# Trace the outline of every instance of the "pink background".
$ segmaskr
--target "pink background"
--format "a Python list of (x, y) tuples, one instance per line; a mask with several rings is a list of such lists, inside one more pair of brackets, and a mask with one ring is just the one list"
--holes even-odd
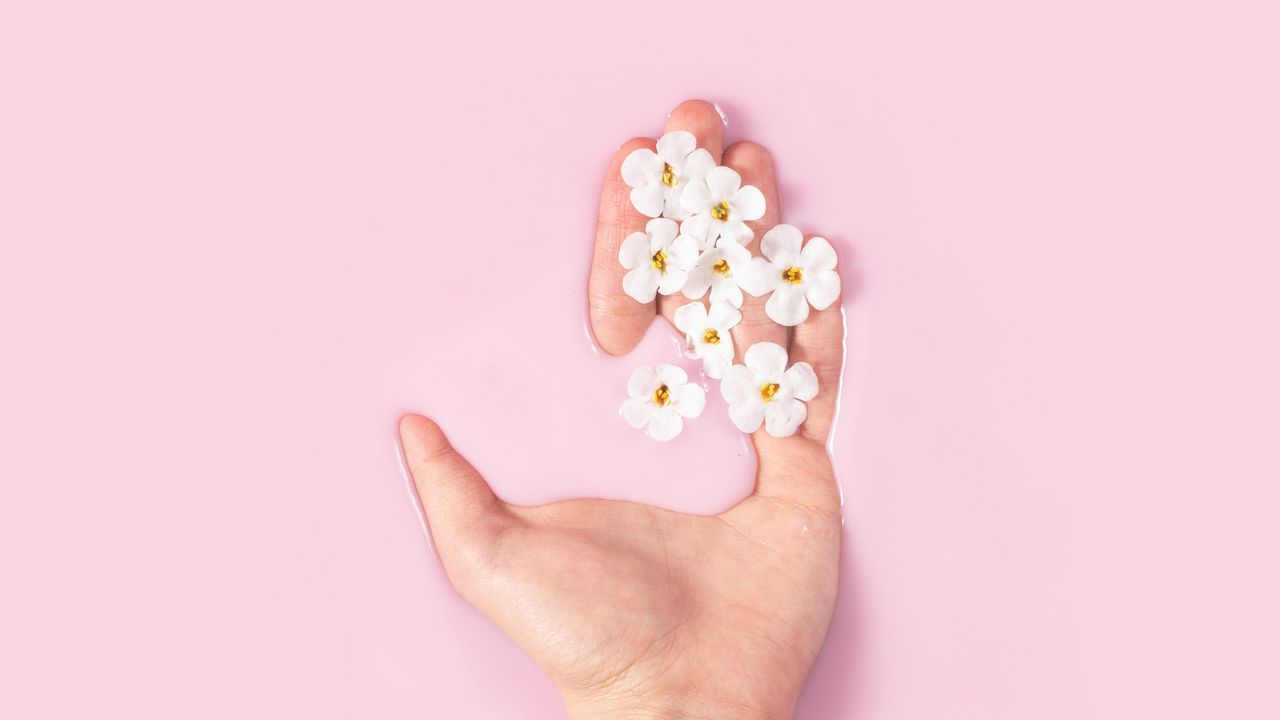
[(775, 152), (786, 220), (836, 241), (848, 283), (849, 359), (836, 447), (848, 518), (840, 602), (830, 637), (800, 704), (801, 719), (1278, 718), (1280, 489), (1280, 131), (1275, 2), (1060, 2), (881, 0), (843, 4), (441, 4), (364, 2), (6, 3), (0, 14), (0, 673), (0, 716), (8, 718), (559, 718), (563, 712), (552, 684), (506, 639), (452, 593), (427, 543), (399, 468), (393, 421), (407, 409), (433, 413), (506, 498), (525, 503), (582, 494), (639, 499), (697, 512), (723, 508), (750, 488), (753, 459), (717, 401), (670, 447), (646, 441), (615, 416), (632, 366), (677, 358), (670, 330), (658, 324), (635, 354), (615, 360), (593, 352), (584, 329), (584, 286), (601, 170), (621, 140), (659, 131), (666, 111), (686, 96), (716, 100), (729, 117), (728, 139), (757, 139)]

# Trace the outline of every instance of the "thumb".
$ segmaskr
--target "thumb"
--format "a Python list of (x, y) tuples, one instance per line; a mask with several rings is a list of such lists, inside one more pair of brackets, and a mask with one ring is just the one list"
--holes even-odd
[(432, 538), (450, 580), (457, 589), (465, 595), (476, 570), (485, 567), (492, 558), (497, 538), (512, 522), (512, 516), (505, 503), (496, 497), (484, 479), (451, 445), (440, 427), (430, 419), (417, 415), (406, 415), (400, 419), (399, 429), (405, 457), (425, 513)]

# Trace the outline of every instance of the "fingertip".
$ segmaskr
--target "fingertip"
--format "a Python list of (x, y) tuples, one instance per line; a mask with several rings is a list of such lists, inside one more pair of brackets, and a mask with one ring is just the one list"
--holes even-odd
[(747, 223), (756, 232), (750, 247), (756, 249), (762, 234), (780, 221), (776, 176), (774, 165), (770, 152), (762, 145), (749, 141), (741, 141), (730, 146), (724, 153), (724, 165), (733, 169), (740, 175), (742, 184), (755, 186), (764, 197), (766, 207), (764, 216), (758, 220)]
[[(742, 184), (755, 186), (764, 197), (765, 209), (763, 216), (757, 220), (746, 222), (753, 232), (753, 236), (746, 246), (753, 255), (758, 255), (762, 236), (780, 221), (781, 214), (778, 200), (776, 180), (771, 155), (762, 145), (749, 141), (741, 141), (730, 146), (724, 153), (724, 164), (740, 174)], [(742, 310), (743, 319), (734, 330), (735, 345), (740, 344), (745, 349), (758, 342), (774, 342), (784, 347), (788, 347), (788, 329), (777, 324), (768, 317), (765, 309), (767, 297), (748, 297), (744, 299)]]
[(631, 312), (623, 313), (615, 313), (604, 309), (610, 305), (610, 299), (602, 299), (589, 305), (589, 326), (596, 345), (608, 355), (619, 356), (627, 354), (637, 346), (654, 317), (652, 305), (642, 306), (637, 303), (638, 307), (648, 307), (647, 312), (640, 314)]
[[(646, 149), (655, 150), (656, 142), (653, 138), (641, 137), (634, 137), (621, 144), (610, 159), (609, 166), (605, 176), (605, 182), (601, 200), (613, 197), (620, 197), (625, 199), (629, 193), (630, 189), (623, 180), (621, 173), (621, 167), (628, 156), (637, 149)], [(635, 212), (627, 201), (625, 209)], [(640, 216), (637, 211), (635, 216)]]
[(721, 126), (725, 125), (723, 116), (714, 104), (706, 100), (695, 98), (690, 98), (677, 105), (668, 116), (668, 120), (677, 116), (714, 116)]
[(400, 417), (398, 423), (398, 428), (402, 437), (409, 433), (413, 432), (424, 423), (435, 424), (424, 416), (414, 413), (407, 413)]
[(723, 150), (723, 142), (725, 126), (723, 117), (713, 104), (701, 99), (691, 99), (680, 103), (668, 116), (665, 127), (666, 132), (682, 130), (690, 132), (697, 138), (699, 147), (707, 149), (716, 161), (720, 162)]
[(653, 149), (657, 146), (654, 139), (646, 137), (633, 137), (619, 146), (615, 160), (619, 166), (626, 156), (635, 150), (644, 148)]
[(432, 420), (422, 415), (410, 413), (402, 416), (398, 424), (399, 433), (406, 456), (416, 459), (432, 456), (450, 447), (448, 440), (440, 426)]
[(400, 418), (399, 429), (406, 462), (429, 515), (442, 508), (452, 511), (462, 507), (472, 508), (485, 505), (496, 499), (487, 484), (475, 469), (451, 444), (443, 429), (434, 420), (418, 414), (406, 414)]
[(724, 154), (725, 164), (732, 166), (745, 176), (749, 173), (756, 175), (773, 175), (773, 162), (771, 154), (764, 146), (752, 141), (740, 141), (727, 148)]

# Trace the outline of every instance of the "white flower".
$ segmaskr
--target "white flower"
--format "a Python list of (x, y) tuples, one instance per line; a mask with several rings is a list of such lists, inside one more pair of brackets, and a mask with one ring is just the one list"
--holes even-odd
[[(751, 283), (750, 275), (756, 272), (750, 253), (745, 247), (733, 242), (727, 242), (703, 252), (697, 259), (682, 292), (691, 299), (699, 299), (710, 287), (710, 299), (712, 303), (725, 302), (736, 308), (743, 304), (743, 296), (740, 283)], [(761, 283), (752, 283), (753, 288)]]
[(792, 326), (800, 324), (808, 317), (810, 304), (819, 311), (828, 308), (840, 294), (841, 281), (834, 269), (837, 262), (835, 251), (827, 240), (821, 237), (813, 237), (802, 247), (803, 235), (795, 226), (780, 224), (766, 232), (761, 241), (761, 251), (765, 258), (754, 258), (752, 271), (741, 275), (739, 282), (745, 290), (755, 296), (773, 292), (765, 306), (767, 316), (779, 325)]
[(703, 360), (704, 371), (708, 377), (715, 379), (723, 378), (726, 371), (732, 364), (734, 353), (733, 341), (729, 331), (741, 321), (741, 312), (724, 302), (713, 302), (709, 313), (701, 301), (682, 305), (674, 314), (674, 325), (686, 335), (687, 348), (686, 355), (691, 358)]
[(696, 242), (691, 238), (679, 234), (677, 222), (664, 218), (656, 218), (647, 222), (645, 232), (636, 232), (626, 238), (621, 245), (619, 259), (623, 267), (629, 270), (623, 278), (623, 288), (628, 295), (640, 302), (645, 303), (653, 301), (657, 292), (669, 295), (681, 290), (697, 257)]
[(745, 365), (734, 365), (727, 372), (720, 386), (722, 395), (729, 405), (730, 418), (741, 431), (751, 433), (757, 430), (763, 422), (768, 433), (776, 437), (786, 437), (794, 434), (808, 414), (803, 401), (812, 400), (818, 394), (818, 382), (812, 367), (801, 361), (787, 369), (788, 356), (786, 350), (773, 342), (759, 342), (746, 351), (744, 359)]
[(741, 176), (731, 168), (720, 166), (709, 171), (704, 180), (692, 181), (682, 195), (681, 203), (690, 214), (681, 231), (698, 239), (703, 250), (713, 247), (719, 238), (744, 245), (752, 239), (753, 233), (744, 222), (758, 220), (765, 213), (765, 200), (760, 190), (753, 186), (741, 187)]
[(637, 210), (648, 217), (661, 216), (681, 220), (689, 215), (679, 201), (685, 190), (694, 182), (703, 180), (711, 169), (715, 167), (715, 161), (707, 150), (696, 147), (696, 136), (686, 131), (675, 131), (664, 135), (656, 142), (657, 152), (644, 148), (633, 151), (624, 160), (620, 170), (625, 183), (632, 188), (630, 199)]
[(705, 406), (705, 391), (698, 385), (688, 383), (688, 377), (684, 370), (672, 365), (658, 364), (654, 370), (647, 366), (640, 366), (633, 373), (628, 382), (629, 399), (622, 404), (621, 412), (625, 420), (634, 428), (641, 429), (647, 425), (647, 435), (656, 440), (669, 440), (679, 435), (683, 427), (683, 417), (696, 418), (701, 414)]

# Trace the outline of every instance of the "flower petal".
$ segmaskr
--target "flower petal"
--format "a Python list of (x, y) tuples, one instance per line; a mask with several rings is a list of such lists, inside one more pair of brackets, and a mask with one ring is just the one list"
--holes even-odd
[(709, 213), (712, 204), (712, 199), (708, 184), (705, 180), (694, 180), (689, 183), (681, 195), (680, 199), (682, 206), (692, 214)]
[(649, 250), (649, 241), (644, 232), (635, 232), (626, 237), (620, 247), (619, 260), (622, 266), (627, 269), (633, 269), (651, 261), (652, 254)]
[(677, 329), (688, 335), (700, 334), (709, 324), (708, 314), (705, 306), (701, 303), (686, 303), (677, 309), (673, 315), (673, 321)]
[(628, 271), (623, 278), (623, 289), (626, 294), (639, 302), (644, 303), (653, 302), (657, 292), (661, 275), (649, 264), (645, 264)]
[(762, 258), (753, 258), (744, 265), (735, 267), (734, 276), (739, 286), (745, 291), (755, 297), (761, 296), (775, 289), (780, 280), (780, 272), (776, 271), (773, 265)]
[(696, 148), (696, 137), (688, 131), (677, 130), (665, 134), (656, 142), (657, 154), (664, 162), (674, 165), (678, 165)]
[(754, 186), (749, 185), (741, 188), (734, 194), (731, 205), (738, 219), (748, 221), (758, 220), (764, 215), (766, 207), (764, 196), (760, 190)]
[(724, 259), (736, 270), (739, 267), (748, 263), (752, 258), (751, 252), (745, 248), (742, 244), (726, 242), (716, 248)]
[(735, 280), (731, 278), (719, 278), (713, 277), (710, 298), (710, 302), (727, 304), (735, 308), (741, 307), (744, 299), (740, 288)]
[[(741, 312), (729, 303), (713, 302), (709, 311), (704, 312), (704, 319), (707, 325), (722, 331), (728, 330), (739, 324), (742, 318)], [(677, 327), (679, 327), (678, 320), (679, 310), (677, 310)]]
[(665, 186), (659, 182), (643, 185), (633, 188), (630, 194), (630, 198), (633, 205), (638, 211), (649, 217), (657, 217), (661, 214), (664, 204)]
[(833, 270), (837, 263), (837, 256), (830, 242), (823, 237), (815, 236), (806, 243), (799, 256), (799, 264), (811, 273), (823, 272)]
[(658, 384), (656, 376), (652, 368), (647, 365), (641, 365), (634, 370), (628, 381), (628, 395), (632, 398), (639, 398), (647, 401), (648, 397), (656, 388)]
[(682, 220), (688, 217), (689, 213), (683, 206), (680, 201), (683, 192), (683, 188), (668, 188), (664, 196), (664, 205), (662, 216), (668, 218), (675, 220)]
[(718, 166), (709, 171), (706, 178), (706, 184), (709, 190), (709, 200), (708, 207), (713, 204), (717, 204), (722, 201), (731, 200), (738, 191), (741, 185), (741, 176), (731, 168), (724, 166)]
[(764, 341), (753, 344), (746, 352), (744, 358), (745, 365), (754, 374), (753, 381), (770, 382), (777, 382), (784, 377), (788, 359), (787, 351), (781, 346), (776, 343)]
[(627, 185), (633, 187), (638, 187), (656, 181), (660, 182), (660, 177), (663, 170), (663, 161), (654, 151), (647, 148), (640, 148), (631, 152), (624, 160), (621, 166), (621, 175)]
[(697, 264), (691, 272), (682, 289), (685, 296), (691, 299), (700, 299), (711, 285), (713, 280), (713, 272), (710, 267), (702, 264)]
[(758, 397), (754, 399), (749, 399), (743, 402), (729, 405), (729, 411), (730, 419), (739, 430), (745, 433), (752, 433), (757, 430), (765, 419), (766, 413), (765, 405)]
[(786, 224), (778, 224), (765, 233), (761, 240), (761, 253), (776, 264), (793, 265), (800, 254), (803, 235), (799, 229), (794, 226)]
[(635, 429), (643, 428), (649, 421), (652, 413), (653, 405), (644, 398), (638, 397), (632, 397), (625, 401), (621, 407), (621, 414), (628, 424)]
[(665, 384), (670, 389), (688, 383), (688, 374), (680, 367), (668, 364), (658, 364), (655, 369), (655, 375), (659, 384)]
[(697, 242), (700, 250), (709, 250), (711, 245), (708, 240), (710, 233), (711, 219), (709, 214), (698, 214), (690, 217), (683, 221), (681, 225), (681, 233), (692, 238)]
[(680, 235), (672, 240), (669, 246), (670, 262), (679, 268), (687, 271), (694, 267), (699, 255), (697, 241), (688, 235)]
[(706, 402), (705, 391), (701, 386), (694, 384), (685, 384), (677, 389), (673, 394), (671, 407), (679, 414), (688, 418), (696, 418), (702, 414)]
[(646, 227), (645, 231), (652, 240), (659, 240), (663, 246), (668, 244), (675, 240), (679, 233), (679, 226), (677, 222), (671, 219), (658, 217), (650, 220), (646, 223)]
[(730, 341), (727, 337), (719, 346), (702, 345), (703, 372), (711, 379), (723, 379), (726, 373), (732, 365), (733, 348), (730, 344), (727, 348), (724, 341)]
[(839, 295), (841, 287), (840, 276), (834, 271), (828, 271), (811, 274), (805, 285), (805, 295), (811, 305), (818, 310), (823, 310), (829, 307)]
[(800, 425), (807, 418), (807, 409), (804, 403), (792, 398), (786, 398), (765, 405), (765, 421), (766, 431), (773, 437), (786, 437), (794, 435)]
[(807, 401), (813, 399), (818, 393), (819, 387), (816, 375), (811, 365), (805, 362), (796, 362), (784, 375), (790, 395), (800, 400)]
[(765, 308), (767, 316), (776, 323), (785, 326), (796, 326), (803, 322), (809, 316), (809, 305), (804, 294), (804, 290), (800, 287), (784, 281), (778, 283), (766, 304)]
[(689, 271), (680, 268), (669, 266), (666, 272), (661, 274), (661, 278), (659, 282), (658, 291), (663, 295), (671, 295), (681, 290), (686, 283), (689, 276)]
[(739, 217), (732, 216), (726, 221), (717, 223), (712, 227), (719, 226), (719, 241), (716, 245), (723, 245), (729, 243), (735, 243), (741, 245), (745, 245), (750, 242), (754, 235), (753, 231)]
[(742, 403), (750, 400), (754, 397), (758, 398), (758, 391), (752, 371), (743, 365), (734, 365), (727, 369), (720, 385), (721, 394), (724, 400), (731, 405)]
[(651, 438), (661, 441), (667, 441), (679, 435), (683, 428), (683, 419), (670, 407), (656, 411), (650, 420), (647, 432)]
[(721, 232), (725, 225), (725, 222), (719, 221), (713, 219), (708, 222), (706, 238), (702, 246), (703, 248), (708, 249), (716, 247), (718, 240), (721, 236)]
[(680, 169), (682, 183), (687, 186), (691, 182), (704, 180), (709, 172), (716, 167), (714, 159), (706, 149), (700, 148), (688, 155)]

